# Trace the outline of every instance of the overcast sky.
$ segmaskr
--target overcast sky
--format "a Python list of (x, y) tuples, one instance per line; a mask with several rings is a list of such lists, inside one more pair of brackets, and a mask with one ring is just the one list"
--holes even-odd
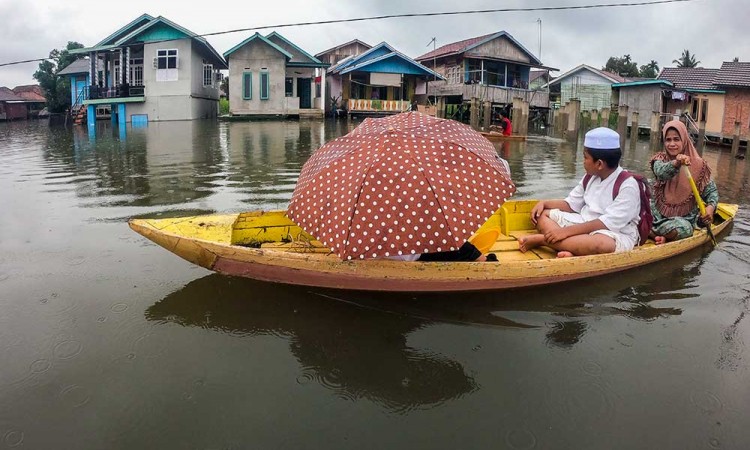
[[(290, 27), (275, 29), (310, 54), (314, 54), (355, 38), (373, 45), (385, 41), (403, 53), (414, 58), (432, 49), (429, 41), (436, 36), (438, 47), (456, 41), (505, 29), (534, 54), (539, 53), (539, 25), (536, 19), (542, 19), (541, 61), (546, 65), (560, 69), (558, 75), (582, 63), (601, 68), (610, 56), (629, 54), (640, 65), (656, 60), (660, 67), (669, 67), (685, 48), (695, 54), (703, 67), (718, 68), (722, 62), (738, 57), (743, 61), (750, 61), (750, 0), (694, 0), (690, 2), (648, 6), (541, 12), (516, 12), (418, 18), (401, 18), (349, 23)], [(417, 2), (401, 0), (281, 0), (274, 2), (253, 2), (245, 0), (227, 0), (203, 2), (136, 0), (118, 3), (86, 0), (36, 1), (0, 0), (0, 17), (4, 18), (0, 32), (0, 63), (45, 57), (51, 49), (64, 47), (70, 40), (91, 46), (143, 13), (155, 16), (161, 15), (198, 34), (234, 29), (292, 23), (393, 14), (521, 7), (534, 7), (612, 3), (632, 0), (441, 0)], [(0, 67), (0, 86), (12, 86), (34, 83), (32, 76), (39, 63)], [(221, 54), (255, 32), (249, 31), (209, 37), (209, 41)], [(258, 30), (267, 35), (274, 29)]]

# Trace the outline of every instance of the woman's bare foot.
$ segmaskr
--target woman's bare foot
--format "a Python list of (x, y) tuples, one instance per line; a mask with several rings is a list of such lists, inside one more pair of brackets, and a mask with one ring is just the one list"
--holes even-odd
[(524, 253), (527, 251), (539, 246), (544, 243), (544, 234), (531, 234), (519, 238), (519, 250)]
[(656, 245), (660, 245), (666, 243), (667, 241), (666, 237), (664, 236), (655, 236), (654, 239), (654, 241)]
[(563, 258), (572, 257), (574, 256), (571, 252), (567, 251), (560, 251), (557, 253), (557, 257), (559, 258)]

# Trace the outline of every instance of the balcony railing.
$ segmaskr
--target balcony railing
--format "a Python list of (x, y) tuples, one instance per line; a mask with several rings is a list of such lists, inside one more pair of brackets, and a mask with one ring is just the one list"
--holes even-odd
[(145, 92), (144, 86), (137, 86), (122, 84), (115, 87), (110, 87), (88, 86), (86, 89), (86, 98), (91, 100), (113, 98), (143, 97)]
[(348, 104), (348, 110), (351, 112), (401, 112), (409, 110), (411, 105), (409, 101), (393, 100), (381, 100), (373, 99), (369, 100), (365, 99), (349, 99)]

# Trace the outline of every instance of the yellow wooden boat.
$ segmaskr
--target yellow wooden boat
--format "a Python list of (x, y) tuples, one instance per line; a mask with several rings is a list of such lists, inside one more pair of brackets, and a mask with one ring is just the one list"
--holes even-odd
[(523, 135), (514, 135), (506, 136), (500, 133), (492, 132), (480, 132), (480, 134), (492, 142), (505, 141), (526, 141), (527, 136)]
[[(254, 212), (161, 219), (133, 219), (128, 223), (132, 229), (184, 259), (216, 272), (278, 283), (355, 290), (419, 292), (436, 291), (470, 291), (497, 290), (555, 283), (598, 276), (641, 266), (668, 258), (706, 244), (710, 240), (705, 230), (697, 230), (692, 237), (656, 246), (651, 242), (628, 252), (556, 259), (556, 252), (543, 246), (522, 254), (518, 249), (518, 238), (534, 232), (529, 215), (535, 201), (508, 201), (479, 229), (477, 236), (494, 228), (499, 230), (489, 250), (498, 256), (499, 262), (406, 262), (384, 259), (343, 261), (286, 217), (284, 211)], [(738, 205), (719, 204), (712, 229), (717, 236), (728, 227), (737, 211)]]

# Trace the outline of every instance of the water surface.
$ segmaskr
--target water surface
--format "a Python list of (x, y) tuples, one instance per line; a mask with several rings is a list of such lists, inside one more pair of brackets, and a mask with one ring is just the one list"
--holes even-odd
[[(81, 128), (66, 129), (32, 121), (0, 124), (0, 448), (641, 448), (747, 448), (750, 444), (749, 300), (750, 246), (749, 162), (732, 158), (726, 148), (706, 150), (723, 201), (741, 204), (738, 220), (714, 250), (709, 247), (629, 272), (552, 287), (483, 294), (386, 295), (281, 286), (217, 275), (189, 264), (129, 230), (125, 221), (134, 216), (162, 217), (202, 213), (285, 208), (302, 165), (317, 147), (349, 130), (347, 122), (169, 122), (122, 130), (101, 122), (94, 140)], [(562, 197), (583, 174), (581, 149), (556, 139), (536, 138), (524, 143), (498, 144), (498, 152), (509, 160), (520, 198)], [(627, 169), (645, 171), (651, 151), (644, 140), (627, 149), (622, 163)]]

